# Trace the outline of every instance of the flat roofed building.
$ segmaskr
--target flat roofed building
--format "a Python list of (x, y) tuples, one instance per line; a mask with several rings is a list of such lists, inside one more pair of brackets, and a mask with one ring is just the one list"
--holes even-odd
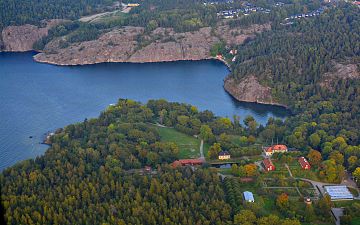
[(254, 202), (254, 197), (252, 192), (246, 191), (244, 192), (243, 193), (244, 201), (249, 202)]
[(335, 185), (333, 186), (324, 186), (326, 193), (330, 195), (331, 200), (353, 200), (354, 198), (353, 196), (347, 187), (348, 186), (342, 185)]

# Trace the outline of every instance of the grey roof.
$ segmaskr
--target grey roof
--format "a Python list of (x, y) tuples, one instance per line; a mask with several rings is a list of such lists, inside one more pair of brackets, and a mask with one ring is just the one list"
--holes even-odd
[(252, 193), (253, 192), (246, 191), (244, 192), (243, 193), (243, 194), (245, 201), (249, 201), (254, 202), (254, 197)]
[(326, 191), (330, 196), (332, 200), (345, 199), (353, 199), (353, 196), (349, 190), (345, 185), (338, 185), (336, 186), (326, 186), (324, 187)]
[(219, 153), (219, 157), (220, 156), (230, 155), (231, 154), (227, 151), (222, 151)]

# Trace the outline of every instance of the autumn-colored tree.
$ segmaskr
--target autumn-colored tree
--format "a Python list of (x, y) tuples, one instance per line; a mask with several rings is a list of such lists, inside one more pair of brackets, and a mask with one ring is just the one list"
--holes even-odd
[(254, 144), (256, 140), (256, 138), (252, 135), (250, 135), (247, 139), (249, 143), (250, 144)]
[(288, 218), (284, 220), (281, 222), (281, 225), (301, 225), (301, 223), (296, 219), (288, 219)]
[(214, 143), (210, 148), (208, 152), (208, 154), (209, 158), (214, 159), (215, 159), (219, 156), (218, 155), (221, 151), (221, 145), (218, 143)]
[(337, 164), (342, 165), (343, 165), (344, 161), (344, 158), (343, 153), (342, 155), (339, 151), (335, 151), (331, 153), (329, 158), (334, 160)]
[(320, 152), (316, 150), (310, 150), (307, 156), (311, 165), (314, 166), (319, 166), (322, 160), (322, 157)]
[(282, 210), (286, 210), (289, 206), (289, 198), (287, 194), (285, 193), (283, 193), (277, 197), (276, 201), (276, 205)]
[(356, 165), (358, 161), (358, 157), (356, 156), (350, 156), (347, 160), (348, 166), (351, 170), (354, 169), (354, 168)]
[(257, 169), (257, 165), (255, 164), (248, 164), (244, 166), (245, 171), (246, 175), (247, 176), (252, 177), (250, 176), (254, 176), (256, 175), (258, 171)]
[(269, 216), (263, 217), (258, 220), (257, 225), (276, 225), (280, 224), (280, 220), (278, 216), (276, 215), (270, 214)]
[(358, 185), (360, 184), (360, 167), (357, 167), (352, 174), (354, 178)]

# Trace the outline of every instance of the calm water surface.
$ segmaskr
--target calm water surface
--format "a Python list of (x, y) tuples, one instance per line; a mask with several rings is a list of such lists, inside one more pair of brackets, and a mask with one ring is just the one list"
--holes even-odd
[(48, 146), (39, 144), (45, 132), (53, 130), (71, 123), (82, 121), (86, 118), (97, 117), (102, 110), (119, 98), (127, 98), (145, 102), (150, 99), (164, 98), (170, 101), (186, 102), (195, 105), (202, 110), (208, 109), (220, 116), (226, 116), (231, 118), (235, 114), (244, 119), (246, 115), (253, 115), (258, 122), (264, 124), (269, 117), (276, 117), (283, 118), (287, 116), (287, 111), (279, 107), (237, 102), (222, 89), (223, 80), (229, 72), (225, 66), (219, 62), (211, 61), (162, 63), (146, 64), (108, 63), (95, 65), (71, 67), (62, 67), (37, 63), (32, 60), (33, 53), (0, 53), (0, 170), (12, 165), (21, 160), (42, 155)]

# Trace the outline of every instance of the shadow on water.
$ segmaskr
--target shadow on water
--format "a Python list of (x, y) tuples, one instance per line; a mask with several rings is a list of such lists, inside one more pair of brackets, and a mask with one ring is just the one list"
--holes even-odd
[(249, 102), (245, 102), (239, 101), (233, 97), (233, 96), (228, 93), (227, 94), (233, 103), (236, 108), (240, 108), (249, 110), (260, 116), (267, 116), (270, 110), (274, 117), (282, 118), (284, 119), (289, 116), (291, 115), (291, 110), (286, 108), (286, 107), (275, 105), (265, 104), (261, 104)]

